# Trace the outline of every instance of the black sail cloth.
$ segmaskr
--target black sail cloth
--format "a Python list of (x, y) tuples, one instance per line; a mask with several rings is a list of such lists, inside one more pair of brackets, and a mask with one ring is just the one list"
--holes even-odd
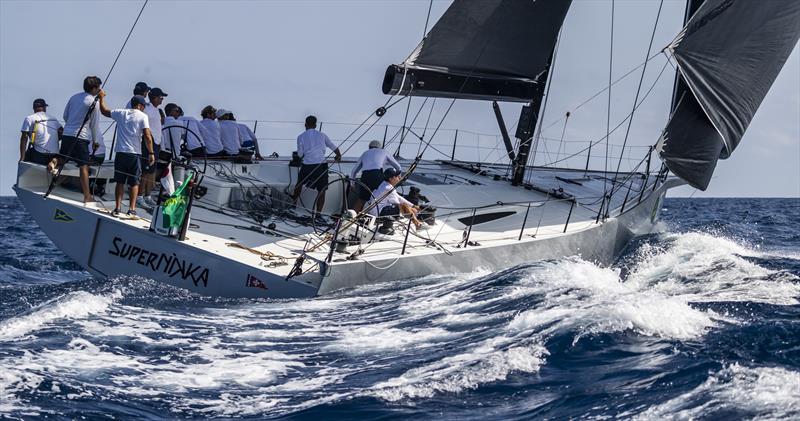
[(689, 87), (690, 92), (684, 93), (665, 130), (661, 155), (669, 169), (694, 187), (703, 190), (707, 188), (718, 159), (726, 159), (738, 145), (753, 117), (800, 37), (800, 1), (794, 0), (708, 0), (698, 10), (675, 41), (668, 47), (677, 62), (681, 78)]
[(405, 62), (388, 68), (383, 82), (383, 93), (390, 94), (530, 102), (542, 88), (536, 84), (544, 84), (541, 76), (546, 74), (558, 35), (572, 0), (455, 0)]

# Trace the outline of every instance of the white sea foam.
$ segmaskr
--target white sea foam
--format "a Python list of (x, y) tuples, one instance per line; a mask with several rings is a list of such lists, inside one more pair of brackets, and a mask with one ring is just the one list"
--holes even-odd
[(401, 329), (379, 324), (358, 327), (346, 330), (342, 334), (341, 338), (326, 346), (325, 348), (340, 351), (351, 354), (365, 354), (385, 351), (400, 352), (409, 348), (421, 346), (429, 346), (435, 343), (450, 339), (459, 335), (441, 328)]
[(548, 351), (540, 345), (514, 346), (504, 349), (503, 346), (508, 346), (508, 338), (496, 338), (487, 341), (465, 353), (447, 357), (435, 362), (409, 370), (400, 376), (376, 384), (365, 393), (389, 401), (418, 398), (429, 398), (438, 393), (454, 393), (476, 388), (483, 384), (506, 379), (511, 372), (533, 373), (539, 370)]
[(535, 309), (525, 311), (516, 316), (508, 326), (510, 331), (532, 330), (550, 334), (560, 331), (577, 331), (579, 336), (583, 334), (619, 332), (630, 330), (645, 335), (679, 339), (693, 338), (703, 334), (712, 325), (716, 316), (713, 312), (697, 310), (680, 298), (666, 296), (661, 293), (638, 289), (636, 285), (621, 282), (617, 270), (599, 267), (591, 263), (576, 259), (571, 259), (534, 268), (521, 285), (514, 290), (517, 295), (544, 295), (544, 301)]
[(91, 315), (105, 312), (115, 299), (121, 298), (121, 294), (117, 292), (107, 295), (97, 295), (81, 291), (69, 293), (65, 296), (41, 305), (33, 311), (25, 315), (16, 317), (0, 322), (0, 341), (12, 340), (23, 336), (44, 326), (62, 319), (79, 319)]
[(785, 305), (797, 304), (800, 293), (800, 279), (788, 273), (782, 273), (776, 276), (777, 272), (759, 266), (742, 257), (759, 257), (764, 255), (760, 252), (749, 249), (731, 240), (702, 233), (689, 233), (685, 234), (670, 234), (665, 237), (666, 250), (657, 246), (645, 245), (639, 250), (639, 260), (626, 281), (667, 295), (683, 297), (687, 301), (697, 302), (714, 301), (749, 301)]
[(800, 372), (773, 367), (750, 368), (734, 364), (708, 377), (704, 383), (689, 392), (648, 409), (637, 416), (639, 420), (660, 419), (694, 419), (704, 415), (714, 417), (714, 413), (720, 410), (723, 414), (734, 410), (742, 417), (765, 420), (800, 419)]

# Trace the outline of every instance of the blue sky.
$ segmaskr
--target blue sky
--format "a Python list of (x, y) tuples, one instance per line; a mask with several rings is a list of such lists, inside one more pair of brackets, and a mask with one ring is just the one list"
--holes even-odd
[[(207, 103), (233, 110), (239, 120), (301, 121), (307, 113), (318, 114), (325, 130), (335, 138), (342, 138), (351, 127), (332, 122), (360, 122), (387, 99), (379, 90), (385, 66), (402, 61), (423, 36), (428, 0), (366, 1), (150, 1), (106, 86), (110, 104), (121, 106), (129, 99), (134, 82), (145, 81), (170, 93), (167, 102), (176, 102), (194, 116)], [(105, 76), (142, 3), (137, 1), (34, 1), (1, 0), (0, 5), (0, 132), (6, 140), (0, 144), (0, 194), (11, 194), (15, 175), (20, 125), (35, 98), (44, 97), (51, 106), (48, 112), (59, 118), (69, 96), (81, 90), (82, 79), (87, 75)], [(538, 150), (537, 164), (549, 162), (606, 134), (606, 94), (575, 111), (575, 106), (606, 86), (608, 75), (610, 0), (576, 0), (566, 19), (545, 114), (542, 137), (550, 140)], [(732, 158), (720, 162), (709, 189), (694, 196), (800, 196), (800, 54), (796, 47)], [(615, 6), (614, 79), (643, 62), (658, 5), (657, 1), (617, 0)], [(628, 142), (640, 148), (632, 151), (631, 160), (636, 160), (645, 146), (655, 143), (666, 122), (674, 72), (670, 66), (657, 78), (665, 62), (663, 55), (649, 62), (644, 84), (655, 88), (637, 113)], [(478, 145), (473, 152), (490, 161), (501, 160), (495, 120), (489, 103), (459, 100), (441, 127), (460, 130), (459, 145)], [(268, 150), (286, 154), (293, 148), (292, 138), (303, 128), (297, 123), (261, 123), (257, 132)], [(683, 1), (665, 1), (653, 49), (663, 48), (680, 28), (684, 5)], [(612, 127), (629, 113), (640, 73), (636, 72), (612, 88)], [(400, 124), (405, 110), (396, 106), (381, 123)], [(517, 120), (519, 104), (502, 105), (509, 126)], [(451, 2), (444, 0), (433, 2), (431, 26)], [(445, 151), (454, 132), (442, 130), (434, 141)], [(431, 114), (431, 124), (437, 123), (447, 102), (439, 100)], [(611, 135), (611, 144), (622, 144), (624, 130)], [(694, 194), (691, 188), (674, 189), (672, 196)], [(421, 127), (429, 114), (430, 101), (417, 121)], [(416, 145), (405, 145), (403, 155), (413, 156)], [(377, 128), (366, 135), (365, 141), (383, 135)], [(561, 118), (567, 110), (572, 113), (566, 128)], [(349, 155), (358, 155), (362, 146), (357, 145)], [(577, 158), (566, 162), (575, 165), (586, 158)], [(422, 101), (414, 100), (412, 113)], [(564, 147), (558, 149), (563, 130)]]

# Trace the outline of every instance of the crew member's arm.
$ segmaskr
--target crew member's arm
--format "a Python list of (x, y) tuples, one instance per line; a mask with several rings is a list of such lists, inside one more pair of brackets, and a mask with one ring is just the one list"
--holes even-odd
[(155, 162), (155, 156), (153, 146), (153, 139), (152, 134), (149, 128), (143, 128), (143, 136), (145, 140), (145, 144), (148, 152), (148, 161), (149, 165), (153, 165)]
[(340, 162), (342, 157), (340, 152), (338, 148), (332, 142), (328, 136), (323, 133), (322, 134), (324, 137), (325, 141), (325, 145), (332, 150), (333, 150), (335, 155), (334, 162)]
[(401, 166), (394, 158), (391, 154), (387, 153), (384, 151), (387, 163), (388, 162), (393, 167), (397, 170), (402, 172), (402, 170)]
[(358, 172), (362, 167), (363, 165), (364, 154), (362, 154), (359, 158), (356, 165), (352, 170), (350, 175), (351, 179), (355, 179)]
[(21, 132), (20, 143), (20, 156), (19, 161), (23, 161), (24, 160), (25, 152), (27, 147), (28, 139), (28, 132), (23, 131)]
[(298, 155), (301, 159), (304, 155), (303, 144), (302, 144), (300, 136), (297, 137), (297, 143), (296, 141), (297, 146), (296, 150)]
[(100, 112), (102, 115), (106, 117), (111, 118), (111, 110), (106, 106), (105, 101), (104, 99), (106, 95), (104, 91), (100, 90), (98, 94), (99, 100), (99, 104)]

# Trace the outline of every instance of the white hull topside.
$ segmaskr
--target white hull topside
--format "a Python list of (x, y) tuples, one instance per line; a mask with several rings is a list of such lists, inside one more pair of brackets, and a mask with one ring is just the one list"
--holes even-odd
[[(106, 211), (113, 206), (112, 193), (96, 205), (83, 206), (80, 194), (57, 186), (49, 197), (43, 198), (50, 179), (41, 165), (20, 162), (15, 193), (45, 233), (62, 251), (95, 277), (138, 275), (209, 296), (276, 298), (310, 297), (345, 288), (435, 274), (463, 273), (479, 269), (498, 270), (534, 261), (574, 256), (609, 265), (634, 237), (652, 232), (665, 190), (681, 183), (677, 179), (621, 174), (619, 189), (611, 203), (607, 218), (597, 218), (603, 190), (610, 184), (614, 174), (537, 168), (531, 183), (546, 190), (559, 189), (578, 198), (574, 206), (571, 199), (559, 199), (539, 191), (512, 185), (491, 175), (503, 172), (505, 167), (472, 171), (462, 163), (424, 161), (404, 186), (417, 185), (437, 209), (437, 223), (426, 232), (406, 234), (401, 222), (396, 223), (396, 235), (360, 246), (349, 246), (344, 253), (330, 253), (331, 241), (314, 234), (314, 228), (277, 218), (256, 222), (227, 207), (232, 189), (266, 185), (283, 192), (298, 176), (286, 159), (273, 159), (251, 164), (215, 163), (207, 172), (202, 185), (208, 188), (206, 196), (195, 202), (191, 212), (191, 224), (184, 242), (149, 231), (150, 215), (140, 210), (138, 220), (116, 219)], [(331, 186), (327, 193), (325, 212), (334, 213), (341, 209), (344, 183), (335, 181), (339, 175), (349, 173), (352, 163), (331, 165)], [(498, 215), (495, 220), (473, 224), (471, 232), (464, 221), (486, 214)], [(297, 258), (305, 254), (301, 275), (288, 277)], [(112, 163), (99, 168), (99, 177), (108, 177), (114, 169)], [(300, 201), (311, 204), (315, 193), (305, 189)], [(304, 246), (322, 242), (316, 250), (303, 253)], [(67, 166), (63, 174), (78, 174), (74, 167)], [(113, 182), (105, 190), (113, 193)], [(466, 235), (470, 244), (463, 244)]]

